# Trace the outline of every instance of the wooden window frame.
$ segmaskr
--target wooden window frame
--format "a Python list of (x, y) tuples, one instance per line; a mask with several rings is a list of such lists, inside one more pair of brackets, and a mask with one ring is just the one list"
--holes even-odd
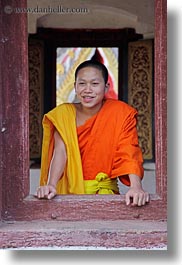
[[(129, 207), (125, 205), (124, 195), (66, 195), (58, 196), (54, 199), (50, 201), (44, 200), (38, 200), (29, 194), (29, 98), (28, 73), (27, 14), (8, 14), (4, 12), (0, 21), (1, 46), (0, 59), (3, 64), (3, 68), (0, 72), (0, 106), (1, 119), (0, 142), (1, 147), (0, 156), (1, 165), (0, 170), (0, 220), (49, 220), (54, 219), (71, 221), (76, 220), (130, 220), (138, 218), (142, 220), (167, 220), (167, 111), (167, 47), (166, 43), (167, 35), (167, 0), (155, 0), (155, 42), (154, 46), (155, 52), (155, 75), (154, 79), (155, 95), (155, 129), (156, 175), (156, 194), (151, 196), (151, 202), (147, 205), (143, 207)], [(18, 1), (9, 0), (7, 5), (26, 7), (26, 0)], [(2, 11), (4, 7), (1, 0), (0, 7)]]

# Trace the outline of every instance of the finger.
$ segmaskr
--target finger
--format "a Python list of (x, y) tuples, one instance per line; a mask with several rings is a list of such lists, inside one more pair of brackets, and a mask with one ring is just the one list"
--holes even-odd
[(138, 198), (138, 204), (136, 205), (141, 206), (142, 206), (144, 202), (145, 205), (145, 199), (143, 194), (140, 194)]
[(47, 192), (47, 190), (45, 186), (40, 187), (38, 189), (38, 193), (37, 191), (38, 195), (38, 198), (44, 198), (46, 196)]
[(44, 198), (44, 187), (40, 187), (39, 190), (40, 197), (38, 198)]
[(40, 190), (40, 186), (37, 190), (37, 197), (40, 198), (41, 197)]
[(56, 193), (56, 188), (52, 186), (51, 186), (49, 190), (49, 194), (47, 198), (50, 199), (51, 199), (55, 196), (57, 192)]
[(139, 195), (138, 194), (134, 194), (133, 197), (133, 201), (132, 205), (138, 205), (139, 199)]
[(150, 201), (150, 197), (149, 194), (145, 192), (144, 197), (143, 195), (142, 205), (144, 205)]
[(41, 189), (42, 193), (42, 197), (44, 198), (48, 198), (47, 197), (49, 194), (49, 188), (46, 186)]
[(136, 200), (136, 205), (138, 206), (142, 206), (144, 201), (143, 202), (144, 196), (144, 194), (143, 193), (139, 193), (138, 196), (138, 203)]
[(146, 196), (143, 196), (142, 203), (142, 205), (145, 205), (146, 203)]
[(48, 194), (47, 199), (51, 199), (56, 195), (55, 192), (52, 192)]
[(130, 203), (130, 196), (127, 192), (125, 198), (126, 205), (129, 205)]
[(148, 202), (150, 201), (150, 196), (147, 192), (145, 195), (145, 199), (147, 203)]

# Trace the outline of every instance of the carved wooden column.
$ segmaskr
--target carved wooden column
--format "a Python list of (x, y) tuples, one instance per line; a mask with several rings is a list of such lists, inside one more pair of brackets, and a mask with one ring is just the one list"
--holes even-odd
[(156, 157), (157, 161), (156, 166), (156, 173), (157, 193), (159, 193), (163, 199), (167, 200), (167, 0), (155, 0), (155, 26), (156, 24), (155, 33), (155, 68), (155, 98), (154, 96), (155, 104), (155, 139)]
[(14, 207), (17, 201), (21, 201), (23, 197), (29, 193), (29, 147), (28, 142), (29, 120), (28, 77), (27, 44), (27, 13), (16, 13), (15, 7), (26, 8), (26, 0), (18, 1), (7, 0), (5, 1), (0, 1), (1, 16), (0, 25), (1, 48), (0, 55), (1, 62), (0, 91), (1, 120), (0, 141), (1, 147), (2, 149), (0, 153), (1, 167), (0, 169), (2, 193), (2, 210)]

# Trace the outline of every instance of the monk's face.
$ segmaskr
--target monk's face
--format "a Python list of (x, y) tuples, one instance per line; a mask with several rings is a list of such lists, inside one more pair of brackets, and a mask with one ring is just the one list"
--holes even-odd
[(106, 90), (108, 89), (108, 84), (105, 84), (105, 82), (102, 73), (99, 69), (92, 67), (87, 67), (80, 69), (77, 75), (76, 81), (75, 84), (75, 89), (77, 94), (77, 98), (79, 99), (81, 103), (84, 107), (89, 108), (97, 107), (102, 104)]

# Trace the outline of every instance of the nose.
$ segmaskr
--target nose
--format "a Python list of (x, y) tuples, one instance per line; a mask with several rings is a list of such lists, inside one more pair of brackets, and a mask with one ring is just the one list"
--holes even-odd
[(91, 84), (87, 83), (85, 87), (85, 92), (89, 93), (92, 92)]

